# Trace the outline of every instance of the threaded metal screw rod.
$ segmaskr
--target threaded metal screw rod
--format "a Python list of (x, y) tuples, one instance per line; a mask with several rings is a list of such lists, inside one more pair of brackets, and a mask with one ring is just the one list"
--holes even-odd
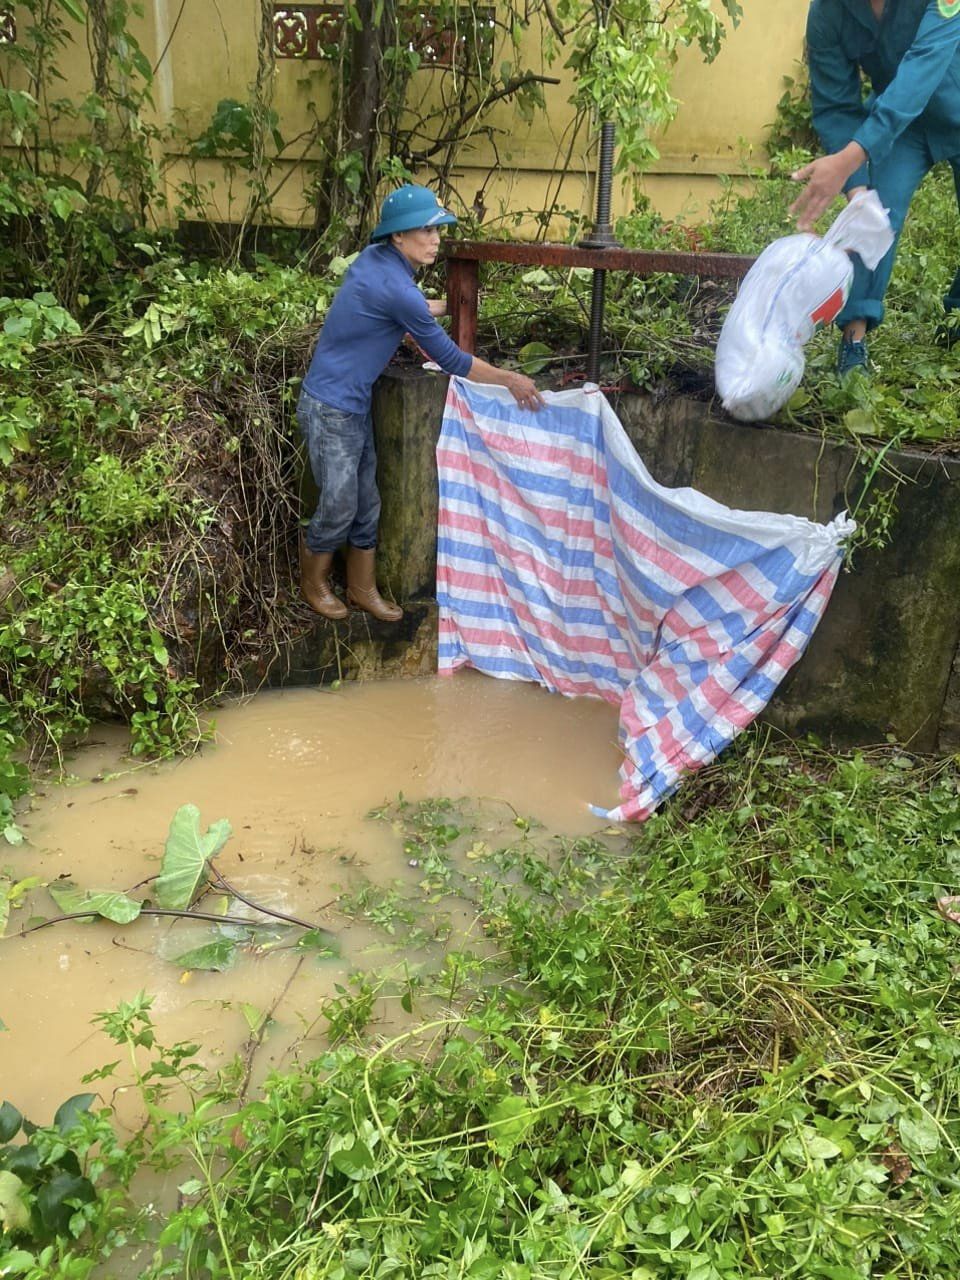
[[(597, 191), (597, 207), (594, 228), (589, 238), (580, 242), (581, 247), (600, 249), (619, 247), (620, 243), (613, 234), (611, 219), (611, 201), (615, 135), (614, 122), (606, 121), (601, 125)], [(605, 270), (595, 269), (593, 275), (586, 377), (587, 382), (598, 382), (605, 304)]]

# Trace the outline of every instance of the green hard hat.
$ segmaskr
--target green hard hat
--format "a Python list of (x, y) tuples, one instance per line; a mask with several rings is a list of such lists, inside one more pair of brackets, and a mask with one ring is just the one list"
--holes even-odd
[(442, 225), (454, 225), (457, 221), (456, 217), (443, 207), (430, 189), (419, 185), (406, 184), (388, 195), (382, 204), (379, 222), (371, 236), (372, 241), (384, 240), (395, 232)]

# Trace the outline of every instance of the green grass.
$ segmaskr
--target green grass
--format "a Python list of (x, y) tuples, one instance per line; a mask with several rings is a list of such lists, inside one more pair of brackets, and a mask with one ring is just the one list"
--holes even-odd
[[(547, 841), (529, 829), (488, 850), (473, 839), (469, 806), (443, 807), (443, 832), (458, 831), (472, 858), (456, 859), (448, 892), (477, 902), (492, 955), (450, 956), (438, 972), (416, 983), (359, 977), (326, 1014), (336, 1045), (318, 1059), (272, 1078), (258, 1099), (239, 1106), (232, 1073), (195, 1091), (192, 1110), (155, 1110), (143, 1157), (193, 1162), (182, 1182), (183, 1206), (162, 1229), (159, 1254), (142, 1278), (281, 1280), (472, 1277), (494, 1280), (720, 1280), (797, 1277), (952, 1280), (960, 1268), (956, 1220), (960, 1204), (960, 1002), (955, 989), (960, 932), (935, 910), (960, 877), (960, 782), (954, 762), (922, 762), (892, 749), (835, 758), (813, 747), (785, 747), (760, 731), (748, 735), (629, 840)], [(386, 1044), (364, 1029), (376, 993), (412, 1011), (412, 1028)], [(423, 855), (439, 808), (406, 805), (390, 812)], [(131, 1043), (146, 1024), (143, 1009), (107, 1020), (115, 1036)]]

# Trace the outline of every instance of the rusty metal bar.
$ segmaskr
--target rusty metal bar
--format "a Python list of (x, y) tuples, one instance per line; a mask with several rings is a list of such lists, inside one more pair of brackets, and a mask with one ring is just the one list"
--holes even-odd
[(533, 243), (450, 241), (444, 245), (444, 255), (450, 269), (454, 263), (464, 260), (473, 262), (496, 261), (510, 264), (564, 268), (583, 267), (605, 270), (624, 270), (640, 276), (661, 273), (728, 279), (742, 279), (756, 259), (752, 256), (721, 253), (648, 250), (634, 250), (619, 248), (587, 249), (572, 245)]
[(476, 343), (478, 295), (479, 289), (479, 262), (475, 259), (463, 257), (450, 257), (447, 266), (447, 308), (451, 321), (451, 338), (465, 353), (474, 354)]

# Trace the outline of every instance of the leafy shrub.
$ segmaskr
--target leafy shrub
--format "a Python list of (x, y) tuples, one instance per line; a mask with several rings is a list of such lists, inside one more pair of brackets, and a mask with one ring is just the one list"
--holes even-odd
[(68, 1098), (58, 1109), (51, 1125), (38, 1126), (25, 1119), (9, 1101), (0, 1104), (0, 1241), (0, 1274), (38, 1280), (42, 1277), (59, 1277), (63, 1280), (85, 1280), (97, 1262), (104, 1259), (126, 1240), (120, 1224), (130, 1215), (121, 1192), (136, 1167), (137, 1157), (123, 1149), (104, 1111), (96, 1115), (90, 1109), (96, 1095), (87, 1093)]

